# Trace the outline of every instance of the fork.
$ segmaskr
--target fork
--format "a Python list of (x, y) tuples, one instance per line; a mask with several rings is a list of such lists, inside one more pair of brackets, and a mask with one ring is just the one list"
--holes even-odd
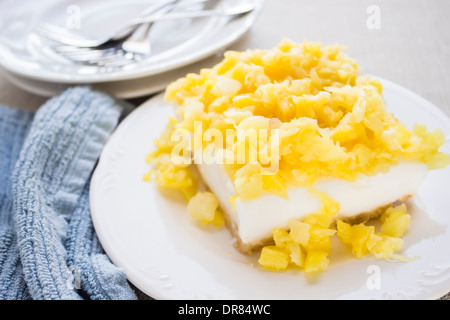
[[(141, 25), (127, 38), (116, 43), (109, 42), (110, 45), (103, 45), (96, 48), (82, 48), (64, 45), (60, 46), (54, 46), (53, 50), (62, 56), (76, 62), (83, 62), (91, 64), (96, 64), (100, 66), (119, 67), (133, 61), (138, 62), (151, 54), (151, 44), (148, 38), (149, 33), (153, 23), (146, 23)], [(172, 2), (172, 6), (168, 6), (156, 12), (155, 15), (159, 15), (171, 10), (175, 7), (177, 0)]]
[[(132, 34), (140, 25), (130, 25), (127, 22), (126, 27), (121, 27), (115, 31), (113, 35), (106, 37), (102, 37), (94, 39), (85, 37), (61, 27), (41, 21), (36, 24), (33, 28), (38, 34), (46, 38), (65, 45), (85, 48), (105, 46), (109, 44), (123, 40)], [(141, 18), (152, 14), (169, 5), (174, 4), (181, 0), (161, 0), (161, 1), (146, 8), (140, 16)]]
[[(57, 43), (63, 44), (59, 46), (53, 44), (52, 49), (58, 54), (72, 61), (81, 63), (94, 64), (101, 66), (120, 67), (130, 62), (139, 62), (151, 54), (151, 43), (147, 37), (154, 22), (146, 22), (136, 25), (137, 27), (132, 34), (121, 40), (112, 40), (106, 41), (81, 39), (78, 35), (57, 26), (41, 23), (36, 29), (41, 35)], [(144, 14), (148, 14), (152, 8), (154, 11), (152, 16), (154, 20), (177, 7), (177, 9), (207, 2), (216, 4), (222, 0), (189, 0), (179, 3), (181, 0), (171, 0), (149, 7), (139, 18), (145, 18)], [(95, 41), (101, 45), (93, 47), (79, 47), (72, 45), (65, 45), (64, 43), (81, 44), (86, 45)], [(83, 43), (78, 42), (83, 40)]]
[(154, 14), (167, 7), (174, 8), (178, 6), (187, 6), (207, 2), (218, 2), (222, 0), (186, 0), (178, 4), (176, 4), (182, 0), (164, 0), (147, 8), (139, 17), (133, 19), (113, 32), (110, 36), (91, 39), (82, 36), (76, 33), (55, 25), (44, 22), (38, 22), (33, 28), (38, 34), (46, 38), (65, 45), (83, 48), (87, 48), (100, 47), (121, 41), (127, 38), (144, 23), (150, 23), (161, 16)]
[[(144, 42), (148, 42), (148, 39), (143, 37), (146, 33), (142, 32), (137, 41), (135, 48), (147, 50), (143, 52), (132, 52), (132, 47), (127, 50), (124, 46), (124, 41), (110, 41), (103, 45), (93, 48), (81, 48), (73, 46), (59, 46), (54, 48), (55, 52), (75, 62), (91, 64), (96, 64), (100, 66), (122, 66), (131, 61), (140, 61), (150, 52), (150, 46), (144, 49)], [(216, 16), (223, 16), (234, 17), (249, 13), (256, 7), (255, 3), (247, 2), (233, 7), (199, 11), (184, 11), (167, 14), (163, 14), (159, 11), (152, 15), (145, 17), (140, 17), (135, 19), (129, 23), (128, 27), (135, 26), (141, 26), (144, 24), (149, 24), (146, 29), (147, 33), (153, 22), (158, 21), (163, 21), (177, 19)], [(170, 10), (176, 7), (179, 0), (172, 0), (169, 4)], [(215, 0), (193, 0), (188, 4), (206, 2)]]

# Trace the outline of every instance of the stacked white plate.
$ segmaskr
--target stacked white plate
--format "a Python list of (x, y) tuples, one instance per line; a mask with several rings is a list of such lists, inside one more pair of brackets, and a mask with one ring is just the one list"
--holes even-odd
[[(213, 1), (220, 6), (231, 6), (243, 2), (254, 2), (257, 9), (246, 15), (232, 20), (218, 16), (199, 19), (187, 19), (154, 23), (150, 36), (152, 47), (152, 56), (138, 63), (132, 62), (120, 68), (110, 68), (74, 63), (55, 54), (46, 40), (33, 31), (33, 26), (41, 21), (67, 28), (91, 37), (106, 35), (117, 26), (137, 16), (146, 8), (160, 0), (129, 0), (125, 2), (120, 0), (99, 1), (87, 0), (47, 0), (43, 1), (23, 0), (19, 2), (12, 0), (5, 0), (0, 3), (0, 65), (5, 76), (14, 84), (30, 92), (45, 96), (52, 96), (70, 86), (81, 84), (90, 84), (119, 98), (134, 98), (155, 93), (165, 88), (169, 83), (190, 72), (197, 72), (202, 68), (211, 66), (220, 60), (221, 52), (239, 39), (250, 29), (262, 7), (262, 0), (239, 0)], [(208, 6), (207, 1), (199, 6)]]

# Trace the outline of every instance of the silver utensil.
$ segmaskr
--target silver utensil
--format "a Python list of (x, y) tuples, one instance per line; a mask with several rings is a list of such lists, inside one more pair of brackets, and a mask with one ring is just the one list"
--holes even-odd
[(211, 10), (206, 10), (194, 12), (179, 12), (158, 16), (151, 15), (151, 16), (137, 18), (130, 22), (130, 27), (136, 24), (140, 24), (144, 23), (153, 22), (173, 20), (185, 19), (207, 17), (217, 16), (230, 17), (238, 16), (249, 13), (255, 9), (255, 4), (251, 3), (243, 3), (234, 7), (226, 8), (222, 8)]
[[(172, 9), (179, 5), (184, 7), (201, 3), (215, 1), (217, 2), (221, 0), (188, 0), (184, 1), (178, 0), (163, 0), (149, 7), (138, 17), (133, 19), (120, 27), (111, 34), (111, 35), (98, 38), (87, 38), (77, 33), (49, 23), (43, 22), (38, 22), (33, 28), (36, 33), (46, 38), (65, 45), (83, 48), (89, 48), (105, 46), (121, 41), (127, 38), (131, 35), (144, 23), (149, 23), (153, 22), (152, 19), (161, 18), (156, 13), (162, 9), (170, 7)], [(144, 21), (146, 17), (148, 21)]]
[[(143, 56), (149, 56), (151, 52), (151, 42), (149, 39), (149, 35), (152, 28), (154, 22), (150, 22), (141, 24), (132, 34), (123, 41), (122, 45), (122, 49), (129, 55), (130, 53)], [(173, 10), (184, 10), (193, 6), (193, 5), (205, 3), (207, 2), (209, 6), (214, 5), (223, 0), (176, 0), (162, 7), (154, 12), (152, 16), (161, 16)]]
[[(185, 11), (162, 14), (158, 11), (152, 15), (145, 17), (139, 17), (133, 20), (128, 24), (127, 28), (138, 26), (132, 35), (122, 40), (109, 41), (97, 47), (81, 47), (70, 45), (53, 46), (54, 51), (72, 61), (82, 63), (95, 64), (101, 66), (122, 66), (132, 61), (140, 61), (151, 54), (151, 45), (147, 36), (154, 22), (178, 19), (218, 16), (223, 16), (236, 17), (251, 12), (256, 6), (251, 3), (244, 3), (233, 7), (199, 11)], [(161, 7), (166, 12), (176, 7), (179, 0), (172, 0)], [(189, 2), (184, 2), (183, 5), (213, 1), (217, 2), (221, 0), (192, 0)], [(67, 36), (67, 30), (63, 29), (57, 36), (52, 38), (55, 42), (61, 37)], [(86, 45), (88, 40), (82, 44)]]
[[(141, 57), (150, 56), (152, 49), (151, 42), (149, 38), (149, 35), (153, 25), (153, 21), (149, 23), (144, 23), (138, 26), (135, 31), (122, 42), (121, 48), (129, 58), (131, 54), (136, 55), (136, 57)], [(175, 0), (153, 13), (155, 15), (162, 15), (170, 11), (179, 6), (179, 0)]]
[(122, 48), (125, 52), (129, 52), (134, 54), (138, 54), (144, 56), (149, 56), (152, 50), (151, 41), (149, 40), (149, 36), (153, 23), (147, 23), (142, 25), (130, 36), (122, 43)]
[[(87, 38), (77, 33), (55, 25), (40, 21), (33, 28), (34, 31), (45, 38), (70, 46), (90, 48), (88, 47), (99, 47), (113, 42), (122, 40), (126, 38), (139, 28), (139, 24), (130, 25), (128, 22), (126, 27), (121, 27), (111, 36), (96, 38)], [(161, 0), (161, 1), (148, 7), (141, 15), (143, 17), (150, 15), (165, 7), (180, 1), (178, 0)]]
[[(79, 35), (60, 27), (46, 24), (40, 24), (40, 29), (35, 31), (43, 32), (40, 34), (56, 43), (50, 45), (53, 51), (65, 58), (74, 62), (99, 65), (99, 66), (120, 67), (131, 62), (138, 62), (149, 56), (151, 52), (151, 44), (149, 39), (149, 35), (153, 22), (140, 24), (131, 35), (121, 40), (105, 42), (97, 39), (93, 41), (104, 42), (100, 46), (96, 47), (80, 47), (64, 44), (59, 41), (75, 43), (71, 41), (76, 38), (76, 42), (83, 41)], [(223, 0), (166, 0), (148, 8), (144, 13), (148, 13), (152, 8), (154, 17), (160, 16), (173, 10), (185, 10), (195, 5), (207, 3), (209, 7), (214, 7)], [(85, 44), (93, 39), (86, 39)], [(46, 28), (43, 31), (42, 27)]]
[[(143, 23), (150, 23), (160, 21), (164, 21), (182, 19), (207, 17), (218, 16), (229, 16), (231, 17), (246, 14), (254, 10), (255, 4), (251, 3), (244, 3), (228, 8), (222, 8), (210, 10), (196, 11), (177, 12), (164, 15), (156, 15), (152, 14), (136, 18), (129, 22), (118, 31), (117, 31), (111, 36), (98, 39), (87, 39), (79, 35), (60, 27), (43, 22), (38, 23), (34, 28), (38, 34), (50, 39), (70, 46), (87, 48), (105, 45), (110, 42), (122, 40), (127, 37)], [(208, 0), (201, 0), (196, 2), (205, 2)], [(177, 1), (175, 0), (171, 0), (169, 4)], [(160, 7), (162, 8), (168, 5), (167, 3)]]

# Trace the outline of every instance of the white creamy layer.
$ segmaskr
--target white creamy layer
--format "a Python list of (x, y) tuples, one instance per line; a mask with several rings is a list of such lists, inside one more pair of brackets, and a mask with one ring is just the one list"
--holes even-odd
[[(241, 201), (237, 197), (234, 210), (229, 202), (229, 198), (235, 194), (234, 187), (228, 176), (223, 170), (221, 165), (215, 164), (198, 164), (198, 168), (205, 182), (218, 198), (222, 206), (231, 216), (238, 230), (238, 235), (244, 244), (250, 244), (269, 237), (273, 229), (277, 227), (287, 228), (290, 220), (295, 219), (299, 220), (321, 209), (321, 202), (305, 188), (293, 188), (288, 190), (289, 201), (273, 194), (265, 194), (253, 200), (247, 201)], [(404, 162), (394, 166), (386, 173), (381, 173), (375, 176), (363, 176), (355, 182), (350, 182), (338, 179), (328, 179), (315, 184), (316, 189), (324, 192), (340, 204), (340, 211), (338, 217), (351, 217), (362, 213), (369, 212), (380, 207), (391, 203), (406, 196), (415, 194), (425, 178), (428, 170), (425, 164)]]

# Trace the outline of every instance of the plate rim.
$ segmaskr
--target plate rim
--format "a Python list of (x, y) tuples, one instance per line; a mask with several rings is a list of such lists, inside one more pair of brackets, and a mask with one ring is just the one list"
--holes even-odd
[[(109, 82), (91, 83), (92, 88), (108, 93), (119, 99), (131, 99), (155, 95), (161, 92), (172, 82), (188, 73), (188, 70), (198, 70), (202, 67), (206, 68), (212, 66), (216, 60), (213, 55), (204, 59), (180, 68), (168, 71), (160, 74), (127, 80), (121, 80)], [(40, 96), (49, 97), (53, 97), (69, 87), (78, 85), (71, 83), (59, 83), (47, 82), (24, 77), (10, 72), (0, 66), (0, 75), (4, 75), (7, 80), (16, 86), (26, 91)], [(139, 84), (135, 84), (133, 88), (124, 89), (124, 87), (130, 87), (130, 83), (139, 82)], [(120, 89), (113, 88), (120, 86)]]

